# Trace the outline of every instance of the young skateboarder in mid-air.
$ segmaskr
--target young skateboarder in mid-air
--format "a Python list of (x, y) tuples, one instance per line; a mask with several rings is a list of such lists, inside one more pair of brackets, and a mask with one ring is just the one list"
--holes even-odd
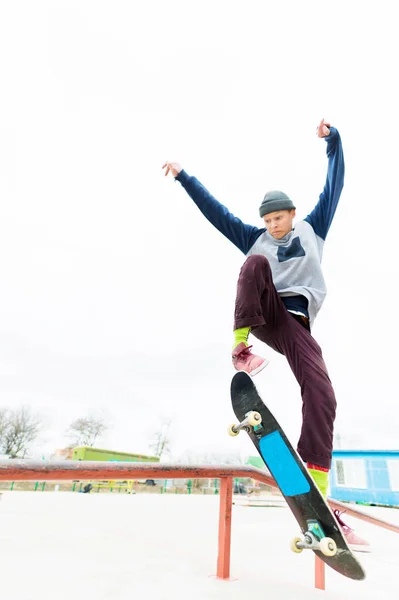
[[(245, 224), (214, 198), (196, 178), (187, 174), (177, 162), (166, 162), (163, 166), (166, 176), (170, 172), (180, 183), (208, 220), (247, 256), (238, 279), (234, 321), (234, 337), (232, 360), (234, 367), (253, 376), (267, 366), (268, 360), (252, 353), (248, 340), (249, 333), (285, 356), (300, 386), (303, 404), (303, 420), (298, 451), (322, 493), (326, 498), (333, 446), (333, 429), (336, 407), (335, 395), (319, 345), (311, 334), (311, 328), (326, 296), (326, 287), (320, 263), (325, 240), (335, 213), (344, 183), (344, 158), (339, 131), (323, 120), (317, 128), (317, 135), (327, 142), (328, 169), (325, 186), (314, 209), (306, 218), (293, 225), (296, 209), (294, 203), (285, 193), (276, 190), (267, 192), (259, 208), (259, 214), (265, 225), (261, 228)], [(336, 511), (336, 516), (352, 548), (366, 551), (370, 545), (341, 520), (340, 513)]]

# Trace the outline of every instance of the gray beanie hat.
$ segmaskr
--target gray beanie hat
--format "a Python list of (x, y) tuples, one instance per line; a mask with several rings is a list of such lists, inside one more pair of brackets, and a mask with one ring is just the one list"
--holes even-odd
[(290, 198), (286, 194), (281, 191), (277, 190), (273, 190), (266, 193), (262, 202), (259, 209), (260, 218), (267, 214), (280, 210), (290, 210), (296, 208)]

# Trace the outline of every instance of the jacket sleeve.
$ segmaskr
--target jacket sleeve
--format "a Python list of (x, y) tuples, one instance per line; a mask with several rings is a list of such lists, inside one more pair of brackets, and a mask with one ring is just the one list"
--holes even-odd
[(345, 169), (343, 151), (340, 136), (336, 128), (331, 127), (330, 131), (330, 135), (325, 138), (327, 145), (328, 169), (326, 182), (322, 193), (320, 194), (318, 203), (313, 210), (304, 220), (311, 225), (318, 236), (325, 240), (334, 216), (344, 184), (344, 175)]
[(228, 209), (215, 199), (205, 187), (194, 177), (188, 175), (183, 169), (176, 178), (189, 195), (206, 218), (241, 251), (246, 255), (257, 239), (265, 230), (250, 225), (244, 224), (241, 220), (230, 213)]

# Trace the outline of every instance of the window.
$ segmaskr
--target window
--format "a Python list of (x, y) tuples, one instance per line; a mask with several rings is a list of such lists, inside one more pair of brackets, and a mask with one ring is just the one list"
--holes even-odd
[(399, 492), (399, 460), (392, 459), (388, 460), (387, 459), (388, 470), (391, 490), (395, 492)]
[[(365, 465), (365, 461), (362, 459), (335, 459), (335, 469), (337, 486), (343, 487), (354, 488), (367, 489), (367, 479)], [(399, 482), (399, 470), (398, 472), (398, 484)]]

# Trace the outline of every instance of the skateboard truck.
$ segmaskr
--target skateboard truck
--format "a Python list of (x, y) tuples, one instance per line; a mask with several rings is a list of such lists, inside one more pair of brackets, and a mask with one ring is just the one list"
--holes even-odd
[(298, 537), (293, 538), (290, 544), (291, 550), (296, 553), (300, 553), (305, 549), (320, 551), (325, 556), (335, 556), (337, 552), (337, 547), (335, 542), (332, 538), (326, 537), (319, 523), (314, 520), (308, 520), (308, 529), (304, 534), (304, 538)]
[(250, 427), (254, 427), (255, 432), (257, 427), (261, 424), (262, 418), (259, 412), (255, 411), (250, 411), (245, 414), (245, 419), (238, 424), (233, 424), (229, 426), (228, 430), (229, 436), (237, 436), (242, 429), (247, 429), (247, 431)]

